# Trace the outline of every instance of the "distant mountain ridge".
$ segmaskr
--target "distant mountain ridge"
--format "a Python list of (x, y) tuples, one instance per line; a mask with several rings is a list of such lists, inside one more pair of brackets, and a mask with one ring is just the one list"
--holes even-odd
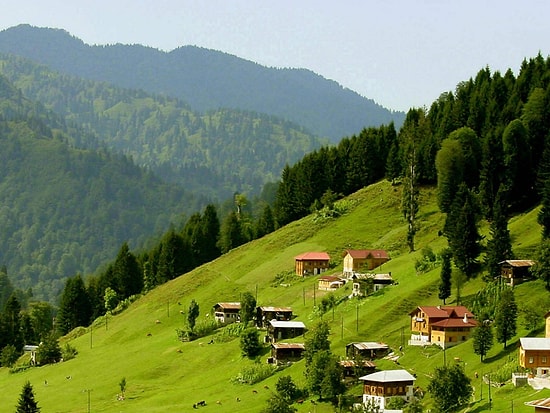
[(255, 111), (280, 117), (298, 123), (319, 136), (328, 137), (334, 142), (345, 136), (349, 136), (359, 132), (365, 127), (376, 126), (393, 122), (400, 128), (405, 116), (404, 112), (393, 112), (358, 94), (306, 69), (286, 69), (269, 68), (225, 53), (192, 46), (184, 46), (169, 52), (139, 45), (127, 45), (91, 46), (61, 29), (38, 28), (27, 25), (19, 25), (0, 32), (0, 52), (14, 54), (34, 60), (62, 72), (84, 78), (109, 82), (121, 87), (143, 90), (148, 92), (176, 97), (190, 104), (193, 109), (203, 111), (224, 108), (232, 108)]

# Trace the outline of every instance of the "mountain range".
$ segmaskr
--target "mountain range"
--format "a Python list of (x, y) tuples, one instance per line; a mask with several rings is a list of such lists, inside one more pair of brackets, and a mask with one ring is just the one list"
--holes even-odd
[(404, 113), (391, 111), (356, 93), (307, 69), (275, 68), (267, 67), (221, 52), (193, 46), (183, 46), (169, 52), (139, 45), (126, 45), (90, 46), (62, 29), (39, 28), (26, 25), (19, 25), (0, 32), (0, 52), (15, 54), (46, 65), (55, 70), (90, 80), (105, 81), (123, 88), (138, 89), (151, 93), (174, 97), (186, 102), (194, 109), (202, 112), (222, 108), (228, 108), (260, 112), (286, 119), (304, 127), (317, 136), (327, 137), (333, 142), (339, 141), (342, 137), (354, 134), (366, 127), (383, 125), (393, 121), (398, 128), (404, 120)]

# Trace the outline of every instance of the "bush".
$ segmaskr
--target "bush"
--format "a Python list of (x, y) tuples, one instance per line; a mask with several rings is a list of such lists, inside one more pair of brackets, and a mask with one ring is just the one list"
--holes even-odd
[(262, 347), (261, 343), (260, 343), (258, 330), (255, 328), (249, 328), (242, 333), (240, 342), (241, 350), (242, 355), (249, 358), (252, 358), (260, 354)]
[(273, 366), (274, 365), (266, 364), (255, 363), (251, 366), (245, 367), (239, 374), (231, 379), (231, 382), (235, 384), (254, 384), (262, 381), (274, 374), (281, 369)]
[(71, 359), (75, 358), (78, 353), (78, 351), (68, 343), (66, 343), (62, 351), (62, 357), (64, 361), (71, 360)]
[(48, 364), (55, 363), (61, 360), (62, 356), (62, 352), (56, 337), (52, 333), (41, 343), (37, 350), (36, 356), (38, 364), (43, 365)]
[(15, 346), (10, 344), (9, 344), (2, 349), (0, 357), (0, 362), (2, 366), (7, 367), (12, 367), (20, 356), (20, 352), (18, 352)]

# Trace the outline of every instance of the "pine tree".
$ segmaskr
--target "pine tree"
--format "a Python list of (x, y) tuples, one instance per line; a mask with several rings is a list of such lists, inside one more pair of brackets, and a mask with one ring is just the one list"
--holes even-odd
[(244, 244), (246, 240), (243, 234), (241, 223), (237, 215), (234, 211), (231, 211), (223, 222), (219, 241), (219, 247), (223, 254), (238, 246)]
[(254, 296), (249, 292), (242, 293), (241, 301), (241, 305), (240, 314), (241, 322), (247, 325), (249, 321), (253, 319), (255, 313), (256, 307), (256, 300)]
[(86, 326), (89, 324), (92, 312), (90, 301), (83, 281), (81, 276), (78, 275), (67, 280), (61, 298), (56, 323), (57, 328), (61, 334), (65, 334), (79, 326)]
[(497, 341), (504, 344), (504, 348), (506, 348), (507, 342), (509, 340), (516, 334), (516, 327), (518, 310), (513, 291), (510, 289), (506, 289), (502, 291), (496, 311), (494, 323), (495, 324)]
[(196, 321), (199, 315), (199, 306), (196, 301), (192, 299), (189, 306), (187, 317), (188, 326), (191, 332), (193, 332), (195, 327)]
[(24, 385), (20, 396), (16, 410), (16, 413), (39, 413), (40, 409), (35, 399), (32, 385), (28, 380)]
[(490, 229), (491, 239), (487, 242), (486, 261), (488, 274), (487, 281), (495, 280), (500, 276), (501, 270), (499, 263), (507, 259), (512, 259), (513, 257), (510, 233), (508, 229), (507, 209), (506, 196), (503, 190), (499, 190), (493, 209), (493, 218), (490, 225)]
[(443, 304), (446, 305), (446, 299), (450, 297), (451, 293), (451, 278), (452, 274), (451, 261), (451, 255), (449, 251), (444, 251), (442, 255), (442, 263), (440, 275), (439, 293), (438, 295), (439, 299), (443, 300)]
[(538, 189), (541, 199), (542, 206), (538, 214), (537, 221), (542, 227), (542, 237), (545, 239), (550, 239), (550, 139), (547, 139), (542, 157), (538, 174)]
[(139, 266), (136, 258), (130, 251), (127, 242), (124, 242), (119, 251), (113, 266), (113, 271), (112, 275), (115, 288), (120, 298), (124, 299), (141, 292), (143, 288), (143, 273)]
[(472, 334), (474, 353), (479, 355), (481, 362), (489, 351), (493, 345), (493, 334), (491, 325), (487, 322), (481, 320), (480, 324), (473, 329)]

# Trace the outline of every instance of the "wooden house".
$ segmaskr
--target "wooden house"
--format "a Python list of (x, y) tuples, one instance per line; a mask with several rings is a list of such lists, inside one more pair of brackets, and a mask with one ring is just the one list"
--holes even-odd
[(295, 361), (300, 360), (303, 356), (305, 349), (305, 345), (302, 343), (280, 343), (273, 342), (271, 345), (271, 361), (276, 364)]
[(258, 306), (256, 309), (256, 323), (257, 327), (262, 328), (267, 328), (269, 323), (272, 320), (283, 321), (287, 321), (292, 320), (293, 312), (291, 307), (284, 307), (262, 306)]
[(410, 313), (411, 321), (411, 338), (408, 345), (425, 345), (436, 344), (444, 348), (458, 344), (465, 341), (469, 338), (471, 331), (477, 324), (473, 314), (465, 306), (420, 306)]
[(525, 402), (525, 405), (534, 407), (534, 412), (537, 413), (546, 413), (550, 412), (550, 398), (546, 398), (544, 399), (540, 399), (527, 402)]
[(550, 338), (528, 337), (520, 338), (519, 359), (519, 366), (529, 369), (538, 376), (544, 376), (550, 374)]
[(507, 284), (513, 287), (514, 286), (532, 278), (531, 274), (530, 269), (535, 263), (535, 261), (529, 260), (506, 260), (499, 263), (501, 270), (501, 277), (505, 282)]
[(329, 268), (330, 256), (325, 252), (307, 252), (302, 254), (295, 257), (295, 271), (297, 276), (316, 275), (320, 274), (325, 271)]
[(304, 323), (297, 321), (282, 321), (270, 320), (267, 331), (268, 335), (269, 342), (276, 342), (287, 339), (291, 339), (298, 336), (303, 335), (306, 329)]
[(318, 289), (320, 290), (333, 291), (338, 289), (345, 285), (345, 280), (337, 276), (330, 276), (326, 275), (328, 276), (323, 276), (319, 277), (318, 282)]
[(402, 398), (406, 401), (410, 401), (414, 397), (413, 390), (416, 378), (406, 370), (384, 370), (358, 378), (363, 381), (363, 404), (372, 403), (379, 407), (380, 411), (384, 411), (387, 400), (391, 397), (397, 397)]
[(346, 357), (352, 359), (358, 357), (369, 360), (382, 357), (388, 354), (389, 350), (389, 346), (387, 344), (380, 342), (353, 342), (346, 345)]
[(366, 250), (346, 250), (343, 255), (343, 272), (346, 277), (350, 277), (357, 272), (363, 272), (372, 270), (390, 260), (388, 253), (384, 250), (374, 249), (368, 249)]
[(364, 360), (358, 361), (351, 359), (347, 359), (339, 361), (340, 366), (341, 366), (343, 371), (344, 377), (357, 377), (361, 375), (369, 374), (374, 372), (376, 368), (376, 364), (370, 360)]
[(241, 306), (240, 302), (221, 302), (213, 305), (214, 312), (214, 316), (216, 321), (222, 324), (228, 324), (240, 321), (240, 312)]

